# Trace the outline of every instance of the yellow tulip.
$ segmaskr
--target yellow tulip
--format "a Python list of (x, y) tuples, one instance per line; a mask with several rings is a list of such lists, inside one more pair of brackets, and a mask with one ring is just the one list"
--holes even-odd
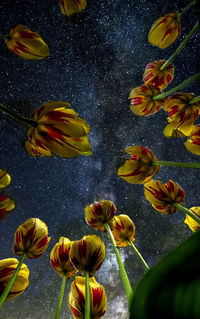
[(71, 262), (69, 258), (69, 252), (71, 248), (72, 243), (69, 239), (64, 237), (60, 237), (58, 242), (53, 248), (51, 252), (50, 259), (51, 264), (54, 269), (60, 276), (65, 276), (67, 280), (68, 279), (69, 279), (77, 273), (77, 271)]
[[(24, 264), (23, 263), (19, 271), (12, 287), (5, 301), (9, 301), (13, 299), (19, 295), (19, 294), (23, 293), (29, 284), (29, 279), (28, 281), (29, 275), (29, 271), (28, 267)], [(18, 264), (18, 260), (15, 258), (8, 258), (6, 259), (0, 260), (0, 296), (1, 296), (3, 292), (14, 272)]]
[(49, 54), (49, 50), (48, 46), (44, 41), (39, 34), (32, 31), (26, 27), (22, 25), (17, 25), (10, 30), (10, 33), (5, 40), (5, 42), (9, 50), (20, 57), (24, 59), (33, 60), (38, 60), (45, 59)]
[(151, 84), (155, 87), (160, 90), (162, 90), (167, 87), (168, 84), (172, 81), (174, 73), (174, 67), (173, 63), (170, 63), (164, 70), (160, 70), (161, 66), (167, 61), (163, 60), (159, 60), (161, 61), (157, 61), (151, 62), (146, 66), (143, 77), (143, 80), (145, 84)]
[(6, 196), (0, 193), (0, 219), (4, 219), (9, 212), (15, 208), (15, 202)]
[(132, 242), (136, 241), (135, 240), (135, 226), (131, 219), (130, 219), (128, 215), (122, 214), (120, 215), (118, 215), (114, 216), (115, 222), (115, 226), (112, 232), (117, 246), (122, 247), (126, 247), (130, 245), (129, 240)]
[[(186, 223), (193, 232), (195, 232), (199, 230), (200, 230), (200, 224), (187, 214), (186, 213), (186, 218), (184, 222), (185, 223)], [(189, 209), (189, 210), (197, 216), (200, 217), (200, 207), (193, 207)]]
[(9, 174), (5, 171), (1, 169), (0, 170), (0, 189), (4, 189), (3, 188), (8, 186), (10, 184), (11, 180), (11, 178)]
[[(85, 317), (85, 278), (80, 276), (76, 276), (74, 281), (72, 282), (71, 289), (69, 295), (69, 308), (71, 311), (73, 315), (74, 319), (84, 319)], [(98, 319), (103, 316), (106, 310), (107, 304), (107, 298), (104, 287), (98, 283), (97, 282), (94, 277), (89, 278), (90, 301), (90, 318), (93, 319)]]
[(97, 202), (96, 201), (92, 204), (86, 206), (85, 209), (85, 219), (87, 224), (98, 230), (100, 230), (106, 232), (106, 230), (104, 226), (104, 223), (108, 223), (112, 230), (113, 226), (113, 217), (116, 212), (117, 209), (115, 205), (112, 201), (106, 200), (101, 200)]
[(81, 12), (86, 8), (87, 4), (86, 0), (59, 0), (60, 7), (62, 14), (69, 17), (70, 16), (74, 14), (76, 14)]
[(46, 250), (50, 241), (51, 237), (48, 237), (48, 230), (47, 226), (44, 222), (37, 218), (31, 218), (27, 220), (24, 223), (18, 227), (15, 233), (14, 239), (13, 250), (16, 255), (21, 256), (25, 253), (27, 258), (37, 258), (41, 256)]
[(105, 258), (106, 250), (105, 251), (105, 246), (102, 240), (98, 236), (94, 235), (87, 235), (89, 236), (84, 236), (81, 240), (73, 241), (72, 244), (69, 254), (71, 260), (76, 269), (83, 273), (84, 275), (85, 271), (89, 272), (89, 275), (92, 276), (99, 270)]
[(193, 154), (200, 155), (200, 124), (193, 126), (189, 137), (187, 141), (186, 140), (185, 145), (188, 151), (192, 152)]
[(148, 41), (152, 44), (161, 48), (162, 49), (164, 49), (168, 47), (176, 40), (179, 35), (181, 31), (181, 23), (179, 15), (175, 12), (176, 13), (169, 13), (164, 16), (159, 18), (152, 26), (149, 32), (148, 37)]

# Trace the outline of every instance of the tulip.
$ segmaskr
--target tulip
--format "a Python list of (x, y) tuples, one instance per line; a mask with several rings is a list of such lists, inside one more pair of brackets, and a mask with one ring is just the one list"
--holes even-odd
[(29, 284), (29, 271), (28, 267), (24, 264), (17, 262), (19, 261), (15, 258), (9, 258), (1, 260), (0, 261), (0, 307), (3, 305), (4, 301), (9, 301), (13, 299), (22, 293), (23, 293)]
[(115, 226), (112, 232), (117, 246), (122, 247), (126, 247), (130, 245), (130, 241), (133, 242), (135, 241), (135, 226), (131, 219), (127, 215), (121, 214), (122, 215), (118, 215), (114, 216), (115, 222)]
[(162, 49), (164, 49), (170, 46), (177, 38), (180, 34), (181, 30), (181, 23), (180, 19), (179, 14), (175, 12), (176, 13), (169, 13), (164, 16), (159, 18), (152, 26), (149, 32), (148, 37), (148, 41), (152, 44), (161, 48)]
[(192, 152), (193, 154), (200, 155), (200, 124), (193, 126), (189, 137), (187, 141), (186, 140), (185, 145), (188, 151)]
[(62, 14), (69, 17), (74, 14), (80, 13), (85, 9), (87, 4), (86, 1), (87, 0), (59, 0), (60, 7)]
[(131, 110), (135, 115), (142, 116), (148, 116), (157, 112), (161, 109), (164, 101), (164, 99), (158, 99), (154, 100), (153, 97), (158, 96), (160, 95), (161, 91), (153, 86), (152, 84), (144, 84), (131, 90), (129, 98), (131, 99)]
[(15, 208), (15, 202), (9, 198), (0, 193), (0, 219), (4, 219), (9, 212)]
[(158, 89), (162, 91), (163, 89), (167, 87), (168, 84), (172, 81), (174, 73), (174, 67), (173, 63), (168, 64), (168, 66), (163, 70), (161, 70), (161, 68), (164, 64), (167, 61), (163, 60), (158, 61), (152, 62), (151, 62), (146, 66), (143, 77), (143, 80), (145, 84), (151, 84)]
[(133, 146), (126, 148), (125, 151), (127, 154), (131, 154), (131, 158), (130, 159), (125, 161), (124, 165), (120, 167), (118, 171), (118, 175), (123, 179), (130, 183), (135, 184), (146, 183), (146, 182), (151, 180), (154, 175), (160, 170), (160, 166), (153, 166), (152, 163), (158, 161), (153, 152), (148, 149), (148, 148), (141, 146)]
[(26, 27), (22, 25), (17, 25), (10, 30), (10, 34), (7, 36), (5, 36), (5, 43), (10, 51), (22, 58), (24, 59), (33, 60), (38, 60), (45, 59), (49, 54), (49, 50), (48, 45), (47, 45), (39, 34), (32, 31)]
[[(198, 231), (200, 228), (200, 224), (197, 222), (191, 217), (186, 214), (186, 218), (184, 222), (185, 223), (189, 226), (190, 229), (194, 232)], [(189, 209), (191, 210), (190, 211), (196, 215), (196, 216), (200, 217), (200, 207), (193, 207)]]
[[(85, 317), (85, 278), (80, 276), (76, 276), (74, 281), (72, 282), (71, 289), (69, 295), (69, 309), (71, 310), (74, 319), (84, 319)], [(90, 301), (90, 318), (93, 319), (98, 319), (103, 316), (106, 310), (107, 302), (107, 298), (105, 290), (103, 286), (98, 283), (97, 282), (94, 277), (90, 277), (92, 278), (89, 278), (89, 291), (91, 303)]]
[(37, 218), (31, 218), (27, 220), (23, 223), (23, 224), (18, 227), (15, 233), (14, 239), (13, 250), (16, 255), (21, 256), (25, 253), (27, 258), (37, 258), (44, 254), (44, 253), (47, 248), (51, 237), (48, 237), (48, 229), (45, 223), (39, 219)]
[(168, 112), (169, 117), (168, 118), (168, 122), (171, 124), (168, 124), (168, 129), (166, 126), (165, 131), (166, 133), (170, 130), (177, 130), (177, 129), (186, 136), (189, 136), (191, 132), (194, 123), (198, 117), (200, 112), (200, 101), (199, 101), (195, 103), (191, 103), (191, 102), (196, 96), (195, 94), (191, 93), (176, 93), (171, 96), (165, 100), (164, 105), (164, 110)]
[(9, 174), (5, 171), (1, 169), (0, 170), (0, 189), (4, 189), (3, 188), (8, 186), (10, 184), (11, 180), (11, 178)]
[(113, 228), (113, 217), (116, 212), (117, 209), (115, 205), (112, 201), (106, 200), (100, 200), (99, 202), (95, 202), (92, 204), (86, 206), (85, 209), (85, 219), (87, 224), (98, 230), (100, 230), (106, 232), (106, 230), (104, 226), (104, 223), (109, 223), (110, 227)]
[(69, 254), (71, 261), (77, 270), (78, 270), (84, 274), (87, 270), (90, 276), (93, 276), (100, 268), (105, 258), (105, 246), (102, 240), (98, 236), (94, 235), (87, 235), (89, 236), (84, 236), (81, 240), (73, 241), (72, 244)]

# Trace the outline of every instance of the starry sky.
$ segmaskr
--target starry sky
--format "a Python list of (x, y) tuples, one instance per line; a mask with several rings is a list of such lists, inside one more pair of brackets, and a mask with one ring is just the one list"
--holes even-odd
[[(27, 129), (23, 124), (14, 121), (2, 113), (0, 115), (0, 167), (7, 170), (12, 178), (12, 182), (4, 192), (16, 201), (16, 207), (1, 223), (0, 244), (0, 259), (12, 257), (16, 257), (12, 251), (13, 238), (17, 227), (30, 217), (38, 217), (47, 224), (51, 241), (45, 254), (38, 259), (25, 261), (30, 271), (30, 284), (23, 294), (3, 306), (0, 315), (4, 319), (53, 319), (60, 291), (61, 279), (50, 266), (50, 252), (61, 236), (67, 237), (71, 240), (81, 239), (85, 234), (97, 234), (105, 242), (107, 251), (106, 259), (95, 277), (98, 282), (104, 285), (109, 303), (104, 318), (115, 319), (128, 319), (127, 303), (117, 268), (114, 252), (105, 233), (97, 232), (85, 223), (84, 207), (100, 199), (112, 200), (117, 207), (117, 214), (128, 214), (136, 226), (136, 234), (135, 245), (152, 268), (166, 255), (191, 235), (191, 231), (184, 222), (185, 214), (180, 211), (171, 216), (162, 215), (154, 210), (144, 196), (143, 185), (132, 185), (119, 178), (116, 171), (125, 159), (125, 148), (132, 145), (142, 145), (151, 149), (159, 160), (193, 162), (199, 162), (199, 157), (187, 151), (184, 145), (185, 138), (169, 139), (164, 137), (163, 130), (167, 123), (167, 113), (162, 110), (146, 118), (138, 117), (131, 112), (128, 96), (132, 88), (142, 85), (145, 66), (150, 62), (168, 58), (174, 51), (191, 29), (197, 20), (196, 11), (192, 8), (182, 16), (182, 31), (180, 37), (169, 48), (162, 50), (148, 43), (147, 36), (151, 26), (155, 20), (169, 12), (179, 12), (190, 2), (183, 0), (168, 1), (128, 0), (88, 0), (88, 7), (80, 18), (68, 19), (61, 14), (57, 0), (0, 0), (0, 34), (8, 34), (11, 27), (21, 24), (40, 34), (49, 46), (50, 54), (44, 61), (26, 61), (12, 54), (1, 39), (0, 48), (0, 76), (1, 80), (0, 103), (8, 106), (23, 116), (30, 118), (34, 110), (46, 101), (60, 100), (69, 102), (74, 110), (90, 125), (91, 131), (88, 136), (93, 150), (92, 156), (79, 156), (73, 159), (51, 158), (32, 158), (23, 147), (27, 137)], [(188, 208), (199, 205), (198, 199), (200, 189), (199, 170), (168, 167), (162, 167), (156, 178), (166, 183), (170, 178), (184, 188), (186, 194), (184, 206)], [(171, 89), (187, 78), (199, 72), (199, 60), (200, 44), (199, 33), (196, 33), (188, 44), (174, 60), (175, 68), (174, 78), (167, 89)], [(142, 277), (145, 270), (143, 265), (130, 246), (120, 250), (132, 286)], [(68, 294), (72, 280), (67, 282), (60, 319), (72, 318), (68, 305)], [(197, 81), (181, 91), (199, 95), (200, 86)]]

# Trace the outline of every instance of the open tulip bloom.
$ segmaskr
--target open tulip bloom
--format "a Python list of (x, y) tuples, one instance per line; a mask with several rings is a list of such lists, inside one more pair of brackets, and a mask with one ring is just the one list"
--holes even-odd
[(7, 214), (15, 208), (15, 202), (11, 199), (1, 193), (0, 194), (0, 220), (5, 218)]
[(1, 35), (0, 34), (0, 38), (4, 39), (7, 46), (9, 50), (20, 57), (24, 59), (31, 60), (38, 60), (45, 59), (49, 54), (49, 50), (48, 45), (47, 45), (39, 34), (32, 31), (28, 28), (22, 25), (17, 25), (10, 30), (10, 34), (5, 36)]
[(77, 113), (73, 110), (68, 102), (58, 101), (51, 101), (45, 103), (36, 109), (32, 119), (26, 119), (20, 116), (1, 104), (0, 105), (0, 110), (15, 119), (20, 121), (29, 126), (28, 135), (28, 141), (25, 146), (29, 154), (35, 157), (52, 156), (52, 153), (63, 158), (71, 158), (81, 154), (87, 156), (92, 154), (92, 149), (87, 136), (90, 132), (90, 128), (84, 120), (79, 117)]
[(87, 4), (86, 0), (59, 0), (60, 7), (62, 14), (69, 17), (74, 14), (80, 13), (86, 8)]
[(164, 67), (163, 71), (161, 68), (164, 64), (167, 61), (163, 60), (159, 60), (161, 61), (156, 61), (148, 63), (148, 64), (145, 69), (143, 77), (143, 80), (145, 84), (151, 84), (156, 88), (162, 91), (163, 89), (167, 87), (168, 84), (172, 81), (174, 74), (174, 67), (173, 63), (169, 63), (165, 69)]
[[(195, 232), (199, 230), (200, 230), (200, 223), (199, 223), (196, 221), (190, 216), (186, 214), (186, 218), (184, 222), (186, 224), (187, 224), (192, 231)], [(200, 217), (200, 207), (193, 207), (189, 209), (193, 214), (199, 217)]]
[(193, 126), (189, 137), (187, 141), (185, 143), (185, 147), (186, 147), (188, 151), (192, 152), (193, 154), (200, 155), (200, 124)]

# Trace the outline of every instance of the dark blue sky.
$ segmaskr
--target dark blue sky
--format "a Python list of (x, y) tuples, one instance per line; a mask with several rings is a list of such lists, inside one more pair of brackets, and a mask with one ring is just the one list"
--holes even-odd
[[(183, 222), (185, 217), (183, 212), (178, 212), (172, 216), (164, 216), (154, 210), (144, 196), (143, 185), (132, 185), (119, 178), (117, 174), (118, 167), (124, 160), (124, 149), (134, 144), (142, 145), (151, 149), (159, 160), (198, 162), (200, 158), (186, 150), (184, 143), (185, 139), (166, 139), (162, 132), (167, 122), (167, 114), (163, 110), (147, 118), (137, 117), (131, 112), (128, 97), (131, 89), (142, 84), (142, 78), (145, 67), (149, 62), (168, 58), (174, 51), (196, 22), (195, 10), (191, 9), (182, 16), (182, 33), (175, 43), (164, 51), (149, 44), (146, 37), (154, 21), (164, 14), (176, 11), (180, 12), (190, 1), (177, 1), (119, 0), (88, 0), (88, 6), (80, 23), (74, 23), (62, 15), (57, 0), (1, 0), (0, 5), (0, 34), (8, 34), (11, 27), (22, 24), (39, 33), (49, 45), (50, 54), (45, 61), (25, 61), (10, 53), (2, 40), (0, 44), (0, 76), (1, 80), (0, 103), (11, 106), (14, 110), (27, 117), (31, 117), (34, 110), (46, 101), (61, 100), (70, 102), (73, 108), (92, 127), (89, 137), (93, 150), (93, 155), (88, 157), (80, 156), (73, 159), (49, 158), (33, 158), (27, 154), (23, 146), (26, 139), (27, 128), (0, 113), (0, 167), (7, 169), (12, 178), (12, 184), (4, 191), (16, 200), (16, 207), (5, 220), (1, 221), (0, 248), (0, 258), (15, 257), (12, 251), (12, 245), (15, 229), (28, 218), (37, 217), (45, 221), (49, 229), (49, 234), (52, 238), (46, 253), (38, 260), (26, 260), (30, 273), (30, 284), (25, 293), (2, 307), (0, 314), (3, 319), (24, 319), (53, 318), (59, 295), (61, 279), (51, 268), (49, 258), (51, 250), (62, 235), (72, 240), (79, 239), (86, 234), (97, 234), (104, 240), (107, 248), (107, 257), (101, 269), (96, 276), (97, 281), (105, 286), (108, 298), (108, 307), (104, 318), (115, 319), (128, 319), (127, 306), (117, 269), (115, 257), (106, 235), (93, 230), (84, 222), (84, 207), (97, 199), (106, 199), (113, 200), (118, 209), (117, 214), (127, 213), (136, 225), (136, 237), (135, 244), (149, 265), (153, 266), (164, 256), (180, 243), (191, 235), (190, 229)], [(199, 206), (199, 170), (162, 167), (156, 178), (164, 182), (172, 179), (183, 187), (186, 193), (185, 207)], [(167, 89), (170, 89), (199, 71), (199, 57), (200, 47), (199, 34), (196, 34), (174, 61), (175, 67), (174, 79)], [(132, 286), (138, 281), (144, 272), (144, 267), (131, 248), (120, 249)], [(72, 318), (68, 309), (68, 293), (71, 281), (69, 281), (64, 298), (61, 318)], [(196, 82), (182, 91), (199, 95), (199, 85)]]

